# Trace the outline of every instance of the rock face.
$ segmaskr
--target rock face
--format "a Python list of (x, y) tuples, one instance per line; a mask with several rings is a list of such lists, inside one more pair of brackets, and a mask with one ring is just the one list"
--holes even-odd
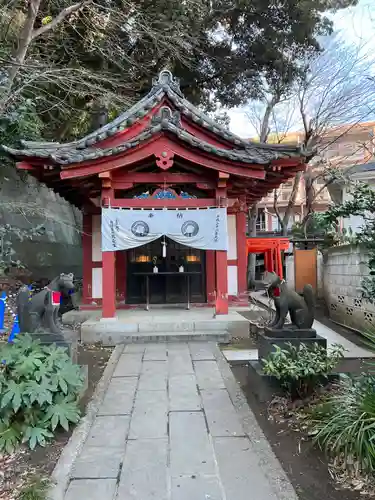
[[(0, 225), (8, 224), (21, 229), (28, 229), (42, 225), (45, 229), (44, 234), (35, 236), (30, 240), (26, 239), (22, 241), (15, 235), (11, 235), (12, 245), (16, 253), (12, 260), (20, 260), (32, 274), (34, 279), (50, 279), (62, 272), (72, 272), (77, 278), (82, 276), (81, 234), (82, 218), (81, 212), (45, 186), (26, 174), (17, 172), (15, 167), (2, 164), (0, 171)], [(35, 208), (36, 214), (26, 216), (9, 208), (11, 202), (25, 204), (29, 203)]]

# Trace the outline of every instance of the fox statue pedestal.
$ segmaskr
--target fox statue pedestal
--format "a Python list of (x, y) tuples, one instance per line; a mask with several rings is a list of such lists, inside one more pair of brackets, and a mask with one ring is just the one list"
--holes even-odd
[(318, 344), (326, 348), (327, 346), (327, 340), (324, 338), (318, 335), (314, 329), (299, 329), (293, 328), (275, 329), (268, 327), (264, 327), (264, 333), (258, 333), (258, 359), (260, 360), (265, 359), (273, 352), (278, 348), (283, 349), (287, 348), (287, 344), (291, 344), (298, 347), (302, 343), (308, 346), (311, 345)]
[[(316, 333), (312, 326), (314, 321), (315, 309), (314, 293), (311, 285), (305, 285), (302, 296), (288, 287), (286, 281), (282, 280), (274, 273), (267, 273), (264, 282), (264, 288), (268, 289), (269, 296), (273, 298), (275, 307), (275, 318), (269, 325), (264, 328), (264, 332), (258, 332), (258, 361), (249, 362), (249, 381), (255, 389), (257, 398), (263, 401), (267, 400), (274, 394), (278, 384), (276, 378), (264, 375), (262, 360), (267, 359), (272, 352), (278, 348), (286, 349), (288, 343), (297, 346), (302, 344), (313, 347), (316, 343), (327, 349), (327, 340)], [(284, 325), (288, 312), (292, 323)]]

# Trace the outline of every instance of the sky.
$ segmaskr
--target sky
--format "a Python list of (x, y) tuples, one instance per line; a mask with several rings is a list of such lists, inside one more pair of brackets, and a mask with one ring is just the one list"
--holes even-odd
[[(368, 46), (375, 52), (375, 0), (360, 0), (357, 6), (342, 10), (331, 16), (334, 23), (334, 29), (340, 31), (345, 35), (345, 39), (349, 42), (357, 45), (365, 43)], [(234, 108), (227, 111), (231, 119), (230, 126), (230, 130), (241, 137), (248, 138), (256, 135), (255, 131), (249, 122), (243, 108)]]

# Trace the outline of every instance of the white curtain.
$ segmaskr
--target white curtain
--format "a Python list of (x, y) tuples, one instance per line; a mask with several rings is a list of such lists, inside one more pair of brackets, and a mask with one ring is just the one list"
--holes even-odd
[(101, 228), (102, 234), (102, 251), (112, 251), (129, 249), (144, 245), (164, 235), (181, 244), (203, 250), (227, 250), (228, 246), (227, 225), (227, 214), (225, 208), (218, 208), (183, 210), (136, 210), (103, 208)]

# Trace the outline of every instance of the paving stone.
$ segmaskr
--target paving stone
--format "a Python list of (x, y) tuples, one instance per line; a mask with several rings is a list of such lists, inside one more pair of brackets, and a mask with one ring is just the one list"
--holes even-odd
[(213, 451), (208, 435), (203, 412), (172, 412), (170, 415), (170, 454), (171, 472), (172, 476), (206, 474), (215, 474), (215, 467)]
[(131, 413), (133, 406), (135, 393), (138, 382), (138, 378), (132, 377), (125, 377), (121, 378), (112, 378), (103, 402), (98, 412), (98, 415), (125, 415)]
[(197, 389), (197, 383), (195, 375), (189, 374), (183, 375), (174, 375), (169, 378), (169, 407), (170, 411), (192, 411), (201, 410), (201, 401)]
[(215, 360), (215, 358), (213, 352), (213, 346), (216, 345), (212, 343), (192, 342), (193, 343), (189, 343), (189, 346), (191, 354), (193, 361), (210, 360)]
[(95, 420), (85, 445), (99, 447), (121, 447), (125, 446), (125, 442), (128, 434), (130, 420), (130, 416), (122, 416), (98, 416)]
[(94, 500), (114, 500), (114, 497), (116, 489), (116, 479), (88, 479), (86, 480), (72, 480), (65, 495), (64, 500), (87, 500), (85, 499)]
[(168, 342), (167, 347), (168, 355), (168, 357), (170, 353), (178, 352), (190, 354), (189, 348), (189, 344), (188, 344), (185, 342)]
[(123, 464), (119, 485), (117, 499), (120, 500), (167, 500), (168, 496), (167, 491), (167, 452), (168, 442), (166, 438), (163, 439), (155, 439), (128, 441)]
[(225, 388), (224, 382), (219, 371), (216, 361), (198, 361), (194, 362), (194, 366), (198, 384), (199, 389), (218, 389)]
[(185, 477), (172, 478), (171, 491), (173, 500), (223, 500), (223, 496), (221, 491), (219, 482), (217, 477), (207, 476), (183, 476)]
[(99, 478), (117, 478), (120, 468), (120, 464), (122, 461), (125, 448), (125, 444), (124, 442), (122, 448), (112, 448), (85, 446), (73, 465), (72, 478), (96, 479)]
[(167, 384), (167, 361), (144, 361), (142, 367), (138, 389), (139, 391), (146, 390), (166, 390)]
[(137, 353), (141, 353), (143, 354), (145, 350), (145, 346), (141, 344), (129, 344), (125, 346), (124, 353), (127, 354)]
[(131, 420), (129, 436), (129, 439), (156, 438), (167, 437), (168, 407), (168, 403), (167, 392), (165, 391), (138, 391), (136, 397), (134, 409)]
[(277, 500), (278, 498), (276, 494), (271, 487), (269, 480), (263, 473), (262, 469), (258, 461), (257, 456), (251, 448), (251, 443), (247, 438), (237, 437), (223, 437), (219, 438), (213, 438), (216, 457), (218, 464), (221, 481), (224, 488), (227, 499), (244, 500), (249, 500), (249, 492), (251, 492), (251, 498), (259, 500)]
[(152, 360), (148, 361), (144, 361), (142, 365), (141, 374), (145, 374), (145, 373), (154, 375), (157, 374), (162, 374), (167, 375), (168, 371), (168, 368), (167, 361), (157, 360)]
[(166, 361), (167, 359), (167, 354), (166, 345), (164, 344), (154, 344), (156, 345), (152, 345), (146, 346), (144, 357), (145, 362), (146, 361)]
[(115, 369), (113, 376), (114, 377), (139, 376), (141, 370), (143, 353), (134, 353), (132, 354), (122, 354)]
[(194, 372), (191, 358), (189, 349), (187, 344), (182, 344), (183, 347), (180, 348), (176, 347), (172, 348), (168, 348), (168, 367), (170, 375), (189, 374), (193, 374)]
[(201, 396), (203, 400), (203, 405), (210, 432), (212, 436), (245, 436), (244, 431), (235, 409), (226, 390), (224, 389), (220, 389), (216, 390), (201, 390)]

